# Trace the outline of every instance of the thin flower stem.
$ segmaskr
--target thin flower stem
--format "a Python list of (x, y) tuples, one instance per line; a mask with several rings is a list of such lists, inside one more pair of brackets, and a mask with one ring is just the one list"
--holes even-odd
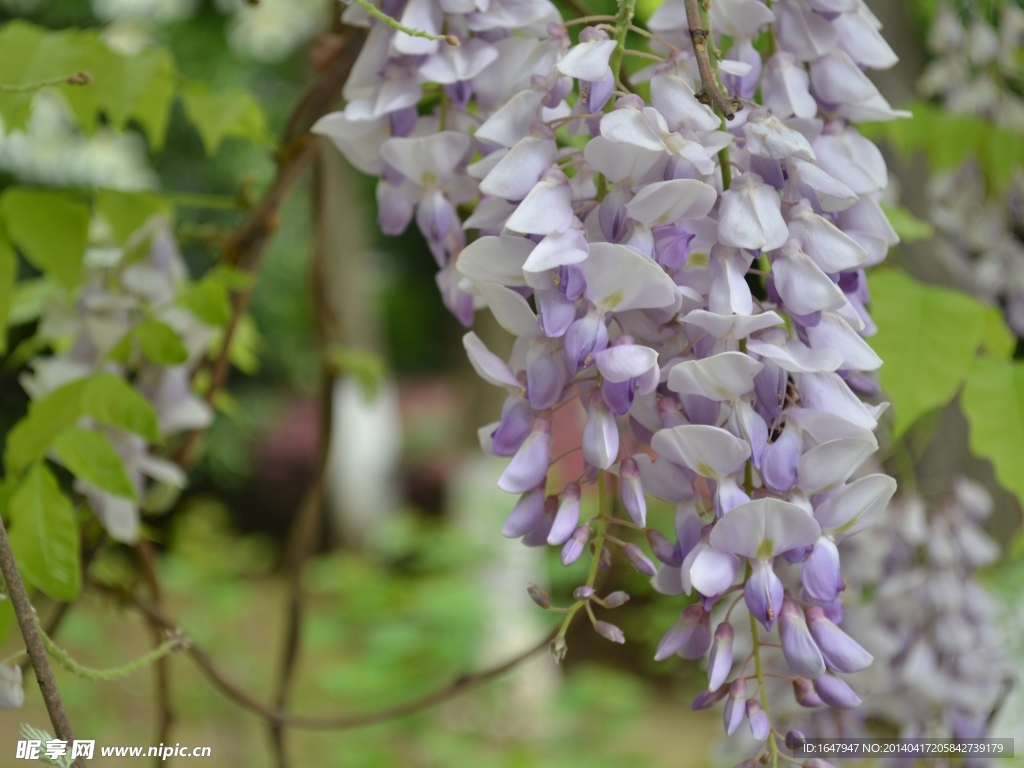
[(550, 464), (552, 465), (572, 454), (577, 451), (582, 450), (582, 446), (577, 446), (568, 450), (556, 457), (551, 460)]
[(459, 39), (453, 35), (440, 35), (409, 27), (402, 24), (397, 20), (389, 16), (375, 6), (368, 0), (354, 0), (356, 4), (373, 17), (396, 31), (404, 33), (410, 36), (445, 42), (454, 46), (459, 46)]
[(624, 49), (623, 53), (626, 55), (652, 61), (659, 63), (664, 63), (665, 59), (656, 55), (645, 52), (632, 49)]
[[(761, 643), (757, 621), (753, 613), (750, 613), (750, 628), (753, 641), (752, 655), (754, 660), (756, 677), (758, 683), (761, 703), (767, 717), (771, 718), (767, 694), (764, 685), (764, 674), (760, 652)], [(773, 768), (777, 767), (779, 751), (774, 735), (770, 733), (768, 738), (772, 759)], [(748, 563), (748, 572), (750, 567)]]
[(641, 27), (630, 25), (628, 30), (630, 31), (662, 44), (674, 51), (679, 50), (676, 46), (663, 38)]
[[(606, 480), (605, 473), (602, 469), (598, 474), (597, 482), (599, 499), (598, 530), (597, 536), (594, 541), (594, 550), (586, 584), (592, 588), (595, 584), (601, 556), (607, 534), (606, 532), (609, 508), (606, 490)], [(573, 606), (569, 608), (565, 618), (557, 634), (551, 644), (551, 653), (558, 662), (564, 658), (567, 648), (565, 641), (565, 636), (576, 613), (585, 605), (587, 601), (577, 601)]]
[(553, 129), (564, 124), (575, 120), (584, 119), (598, 119), (604, 116), (601, 114), (588, 114), (579, 114), (558, 118), (545, 123), (547, 126)]
[(589, 24), (593, 22), (616, 22), (616, 16), (604, 15), (591, 15), (589, 16), (582, 16), (562, 23), (562, 26), (567, 28), (571, 26), (582, 24)]

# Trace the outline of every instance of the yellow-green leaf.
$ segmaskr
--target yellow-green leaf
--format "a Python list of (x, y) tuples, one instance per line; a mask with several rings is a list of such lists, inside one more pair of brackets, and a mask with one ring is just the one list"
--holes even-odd
[(188, 359), (188, 352), (178, 333), (165, 323), (155, 320), (148, 320), (135, 327), (134, 334), (146, 358), (156, 365), (165, 366), (180, 365)]
[(83, 414), (83, 394), (88, 383), (88, 379), (81, 379), (57, 388), (43, 397), (30, 403), (27, 415), (17, 422), (7, 435), (5, 462), (9, 475), (16, 477), (33, 462), (41, 458), (46, 452), (57, 435), (75, 424)]
[(262, 106), (248, 93), (240, 90), (213, 91), (203, 83), (189, 83), (181, 88), (181, 96), (186, 115), (195, 126), (200, 135), (207, 154), (211, 155), (215, 153), (224, 139), (230, 136), (241, 138), (259, 145), (268, 144), (269, 135)]
[(1000, 359), (1009, 359), (1013, 357), (1017, 343), (1017, 338), (1006, 324), (1001, 307), (991, 307), (987, 310), (982, 342), (982, 347), (988, 354)]
[(53, 475), (40, 461), (32, 467), (18, 485), (10, 497), (9, 506), (11, 521), (10, 538), (12, 549), (21, 571), (26, 580), (54, 599), (69, 602), (77, 596), (80, 586), (79, 536), (71, 503), (63, 493)]
[(899, 269), (874, 270), (869, 279), (872, 315), (879, 332), (868, 341), (884, 362), (880, 370), (880, 381), (883, 389), (892, 402), (895, 419), (893, 439), (898, 438), (922, 415), (953, 400), (971, 366), (982, 339), (988, 307), (965, 293), (934, 285), (924, 285)]
[(59, 192), (13, 187), (6, 190), (0, 198), (0, 213), (11, 241), (20, 248), (28, 260), (66, 288), (73, 288), (79, 281), (87, 239), (90, 214), (89, 207), (70, 200)]
[(75, 476), (101, 490), (116, 496), (137, 500), (137, 493), (123, 465), (121, 458), (106, 437), (100, 432), (75, 427), (65, 431), (58, 436), (52, 446), (57, 459)]
[(970, 445), (973, 453), (992, 462), (997, 480), (1024, 504), (1024, 363), (988, 358), (978, 358), (968, 376), (962, 399), (963, 410), (970, 426)]
[(97, 192), (96, 207), (110, 225), (119, 244), (123, 244), (153, 217), (160, 216), (170, 218), (171, 206), (165, 198), (155, 193), (144, 191), (128, 192), (104, 189)]
[(149, 442), (157, 443), (161, 440), (157, 416), (148, 400), (124, 380), (113, 374), (99, 374), (88, 379), (82, 395), (84, 412), (103, 425), (120, 428), (146, 438)]
[(886, 204), (882, 203), (882, 207), (888, 218), (890, 223), (902, 242), (908, 243), (931, 238), (935, 233), (934, 227), (930, 222), (919, 219), (913, 213), (903, 206)]

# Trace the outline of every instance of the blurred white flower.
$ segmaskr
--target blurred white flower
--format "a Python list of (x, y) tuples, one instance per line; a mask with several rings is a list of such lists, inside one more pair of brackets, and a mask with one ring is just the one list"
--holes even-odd
[(180, 21), (192, 15), (198, 5), (197, 0), (92, 0), (93, 12), (101, 19), (109, 21), (129, 19), (154, 22), (160, 25)]
[(148, 165), (146, 146), (141, 136), (133, 133), (120, 133), (101, 127), (91, 136), (82, 135), (63, 101), (53, 93), (41, 92), (34, 99), (30, 117), (24, 128), (7, 132), (0, 120), (0, 168), (24, 181), (56, 186), (93, 188), (98, 187), (127, 190), (152, 188), (157, 186), (157, 176)]
[(261, 0), (258, 5), (251, 5), (241, 0), (217, 0), (217, 6), (222, 12), (232, 15), (228, 32), (229, 43), (235, 52), (247, 57), (268, 62), (278, 61), (288, 56), (299, 46), (310, 40), (319, 32), (325, 29), (329, 20), (330, 3), (326, 0)]

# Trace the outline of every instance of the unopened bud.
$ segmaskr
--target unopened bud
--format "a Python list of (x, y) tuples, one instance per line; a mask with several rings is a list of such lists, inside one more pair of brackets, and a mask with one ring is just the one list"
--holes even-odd
[(613, 608), (618, 607), (627, 602), (630, 598), (629, 594), (623, 591), (616, 591), (604, 597), (604, 606), (607, 608)]
[(793, 728), (792, 730), (788, 731), (785, 737), (785, 743), (786, 747), (792, 750), (795, 750), (806, 742), (806, 737), (802, 731)]
[(594, 597), (595, 593), (592, 587), (584, 585), (575, 589), (573, 593), (574, 598), (579, 601), (588, 601)]
[(450, 45), (456, 47), (460, 47), (460, 40), (454, 34), (449, 34), (444, 37), (445, 42)]
[(595, 630), (603, 637), (613, 642), (622, 644), (626, 641), (623, 633), (616, 625), (601, 621), (597, 621), (594, 625)]
[(65, 82), (70, 85), (87, 85), (93, 82), (93, 77), (90, 72), (83, 70), (67, 76)]
[(531, 584), (528, 588), (527, 591), (532, 600), (540, 607), (546, 610), (550, 608), (551, 604), (550, 594), (546, 591), (539, 587)]
[(624, 545), (624, 552), (627, 558), (637, 571), (646, 576), (653, 577), (657, 574), (657, 569), (654, 564), (642, 551), (639, 547), (631, 543)]
[(675, 546), (663, 535), (657, 530), (649, 527), (646, 531), (646, 536), (652, 551), (659, 560), (666, 565), (674, 566), (678, 566), (682, 563), (676, 556)]
[(565, 543), (562, 549), (560, 558), (563, 566), (568, 566), (578, 560), (590, 535), (590, 530), (588, 526), (583, 525), (576, 528), (569, 539)]

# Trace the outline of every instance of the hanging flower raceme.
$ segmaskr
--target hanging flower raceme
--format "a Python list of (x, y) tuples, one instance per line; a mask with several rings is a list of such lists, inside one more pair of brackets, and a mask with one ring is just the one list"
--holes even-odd
[(770, 694), (782, 720), (811, 737), (859, 737), (868, 735), (867, 720), (890, 725), (903, 737), (981, 738), (988, 735), (988, 727), (1013, 674), (1002, 649), (1006, 644), (996, 623), (997, 605), (973, 576), (977, 569), (999, 559), (999, 547), (980, 527), (994, 507), (985, 487), (961, 478), (937, 508), (929, 511), (921, 498), (907, 495), (893, 503), (888, 519), (842, 547), (851, 595), (844, 607), (852, 638), (815, 605), (807, 608), (804, 622), (795, 603), (783, 607), (782, 648), (786, 663), (798, 674), (808, 677), (825, 667), (846, 677), (864, 702), (856, 711), (836, 712), (820, 708), (832, 695), (850, 695), (836, 686), (837, 676), (824, 688), (817, 684), (813, 687), (821, 701), (800, 701), (803, 710), (789, 706), (784, 692), (773, 687)]
[[(187, 271), (165, 221), (156, 216), (130, 238), (129, 243), (150, 244), (140, 258), (133, 258), (130, 247), (119, 248), (99, 243), (87, 253), (85, 285), (78, 296), (49, 302), (41, 314), (39, 336), (61, 353), (31, 358), (20, 382), (32, 399), (39, 399), (60, 387), (96, 375), (111, 374), (134, 383), (127, 396), (138, 397), (156, 417), (156, 433), (162, 438), (208, 426), (212, 419), (211, 407), (193, 391), (192, 372), (208, 351), (216, 331), (180, 301), (190, 286)], [(113, 540), (131, 544), (139, 539), (140, 503), (166, 501), (186, 484), (185, 473), (176, 463), (152, 452), (145, 436), (85, 419), (78, 426), (101, 433), (115, 452), (124, 470), (127, 482), (101, 487), (79, 476), (74, 489), (82, 494)]]
[[(412, 39), (400, 24), (367, 19), (370, 36), (346, 88), (347, 107), (316, 125), (358, 168), (377, 175), (381, 224), (395, 234), (415, 219), (439, 265), (438, 282), (448, 306), (465, 325), (485, 306), (516, 341), (507, 361), (492, 353), (475, 333), (464, 337), (471, 363), (482, 378), (508, 392), (499, 420), (479, 430), (483, 450), (510, 459), (498, 485), (517, 498), (501, 532), (530, 546), (557, 545), (566, 566), (590, 551), (596, 566), (569, 608), (554, 607), (545, 592), (538, 604), (568, 613), (553, 650), (564, 654), (564, 628), (584, 608), (601, 636), (620, 643), (623, 633), (594, 614), (622, 601), (596, 595), (592, 578), (616, 548), (665, 595), (696, 595), (658, 646), (657, 658), (710, 656), (710, 689), (694, 706), (726, 700), (726, 728), (731, 734), (744, 718), (772, 754), (779, 750), (757, 688), (732, 663), (733, 616), (748, 612), (755, 632), (780, 632), (800, 700), (855, 707), (858, 697), (840, 676), (871, 661), (842, 628), (840, 543), (874, 523), (896, 489), (891, 477), (865, 474), (865, 462), (879, 448), (873, 432), (884, 406), (865, 404), (858, 395), (876, 392), (871, 373), (882, 363), (862, 338), (872, 332), (864, 270), (882, 260), (896, 238), (877, 202), (888, 178), (880, 152), (854, 128), (857, 121), (899, 118), (861, 70), (895, 63), (864, 2), (717, 0), (707, 16), (695, 0), (667, 0), (649, 20), (651, 66), (623, 78), (624, 42), (633, 7), (591, 28), (562, 21), (547, 0), (494, 0), (484, 8), (432, 5), (428, 15), (412, 0), (391, 9), (406, 25), (416, 18), (427, 37)], [(654, 556), (615, 536), (607, 503), (594, 519), (580, 520), (581, 488), (607, 485), (607, 475), (618, 475), (625, 527), (644, 530)], [(582, 415), (583, 474), (566, 478), (551, 450), (556, 412), (568, 406)], [(673, 541), (647, 524), (647, 494), (678, 505)], [(650, 82), (647, 101), (628, 83)], [(726, 34), (733, 43), (723, 58), (716, 45)], [(723, 617), (712, 626), (711, 613), (721, 603)]]

